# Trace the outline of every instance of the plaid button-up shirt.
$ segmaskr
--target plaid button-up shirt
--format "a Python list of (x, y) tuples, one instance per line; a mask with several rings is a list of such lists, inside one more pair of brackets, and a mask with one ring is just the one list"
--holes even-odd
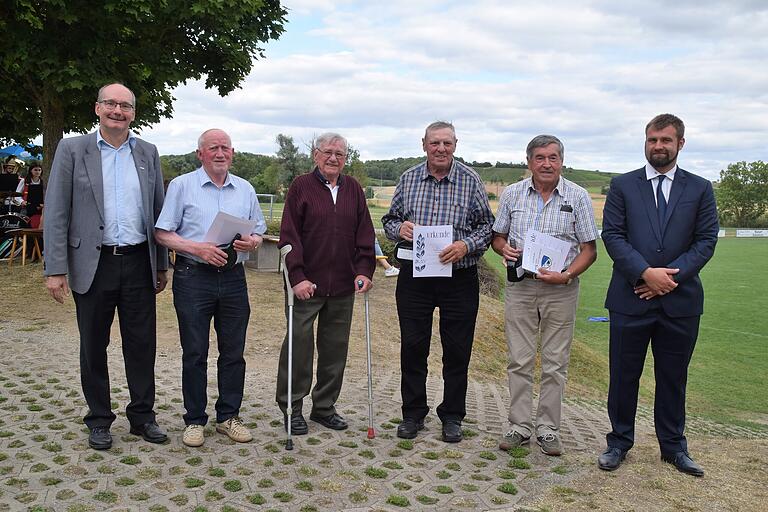
[(501, 196), (493, 231), (502, 234), (508, 234), (508, 241), (514, 240), (517, 248), (523, 248), (525, 236), (531, 228), (571, 243), (571, 247), (565, 262), (566, 269), (579, 253), (579, 244), (596, 240), (598, 235), (591, 200), (586, 190), (561, 176), (557, 185), (546, 203), (534, 187), (530, 177), (506, 187)]
[(460, 240), (466, 243), (469, 253), (453, 266), (457, 268), (467, 268), (475, 265), (489, 246), (491, 239), (491, 229), (494, 219), (484, 186), (478, 174), (471, 168), (454, 159), (449, 174), (439, 181), (428, 172), (426, 161), (414, 166), (403, 173), (397, 186), (389, 211), (382, 219), (387, 237), (395, 242), (400, 240), (399, 232), (403, 221), (410, 221), (417, 225), (431, 226), (438, 225), (452, 225), (454, 241)]

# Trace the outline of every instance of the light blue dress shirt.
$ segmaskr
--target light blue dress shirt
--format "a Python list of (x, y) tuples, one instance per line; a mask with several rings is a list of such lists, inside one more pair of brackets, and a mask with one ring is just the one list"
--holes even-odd
[(129, 131), (128, 139), (117, 149), (105, 140), (97, 129), (97, 145), (100, 151), (102, 167), (104, 202), (104, 220), (105, 224), (102, 242), (105, 245), (115, 245), (122, 246), (139, 244), (147, 240), (141, 189), (138, 175), (133, 157), (132, 150), (136, 143), (135, 135)]
[[(204, 241), (205, 235), (220, 211), (242, 219), (258, 220), (251, 234), (263, 234), (266, 230), (266, 223), (253, 186), (247, 181), (229, 172), (222, 188), (213, 183), (202, 166), (194, 171), (174, 178), (169, 185), (162, 210), (154, 227), (167, 231), (174, 232), (183, 238), (199, 242)], [(248, 260), (248, 252), (238, 252), (238, 263)], [(180, 253), (185, 256), (200, 261), (200, 259), (188, 254)]]

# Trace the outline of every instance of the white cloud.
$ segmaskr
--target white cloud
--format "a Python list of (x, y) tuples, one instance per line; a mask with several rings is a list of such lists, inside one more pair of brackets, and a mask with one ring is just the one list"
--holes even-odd
[(454, 121), (459, 139), (458, 154), (472, 161), (520, 161), (529, 138), (540, 133), (553, 133), (565, 141), (567, 165), (621, 172), (642, 166), (643, 126), (659, 112), (677, 113), (687, 124), (687, 145), (680, 157), (682, 166), (713, 179), (731, 161), (765, 159), (765, 141), (768, 135), (768, 76), (763, 69), (768, 40), (768, 13), (761, 2), (717, 3), (679, 2), (670, 8), (666, 2), (611, 3), (599, 1), (577, 4), (555, 1), (544, 6), (533, 2), (417, 2), (398, 0), (380, 3), (297, 0), (289, 3), (292, 18), (313, 20), (311, 32), (290, 36), (303, 42), (301, 51), (273, 58), (267, 46), (267, 59), (257, 62), (242, 88), (223, 99), (196, 82), (176, 90), (175, 118), (142, 133), (166, 154), (190, 151), (201, 131), (215, 125), (229, 130), (237, 150), (274, 154), (276, 133), (290, 134), (301, 144), (326, 129), (346, 135), (365, 159), (421, 155), (420, 140), (425, 125), (438, 118)]

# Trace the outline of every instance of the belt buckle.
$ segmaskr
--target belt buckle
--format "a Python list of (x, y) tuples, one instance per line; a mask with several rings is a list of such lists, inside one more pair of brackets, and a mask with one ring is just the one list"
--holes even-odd
[(122, 256), (123, 254), (118, 251), (119, 247), (119, 246), (116, 245), (112, 247), (112, 254), (115, 256)]

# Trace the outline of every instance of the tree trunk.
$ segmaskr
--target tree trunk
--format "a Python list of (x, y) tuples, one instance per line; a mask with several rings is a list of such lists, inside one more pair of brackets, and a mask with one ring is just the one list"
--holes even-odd
[(54, 155), (59, 142), (63, 138), (64, 126), (65, 123), (63, 106), (56, 98), (46, 97), (43, 102), (41, 108), (42, 119), (43, 153), (44, 158), (42, 163), (44, 179), (47, 182), (50, 172)]

